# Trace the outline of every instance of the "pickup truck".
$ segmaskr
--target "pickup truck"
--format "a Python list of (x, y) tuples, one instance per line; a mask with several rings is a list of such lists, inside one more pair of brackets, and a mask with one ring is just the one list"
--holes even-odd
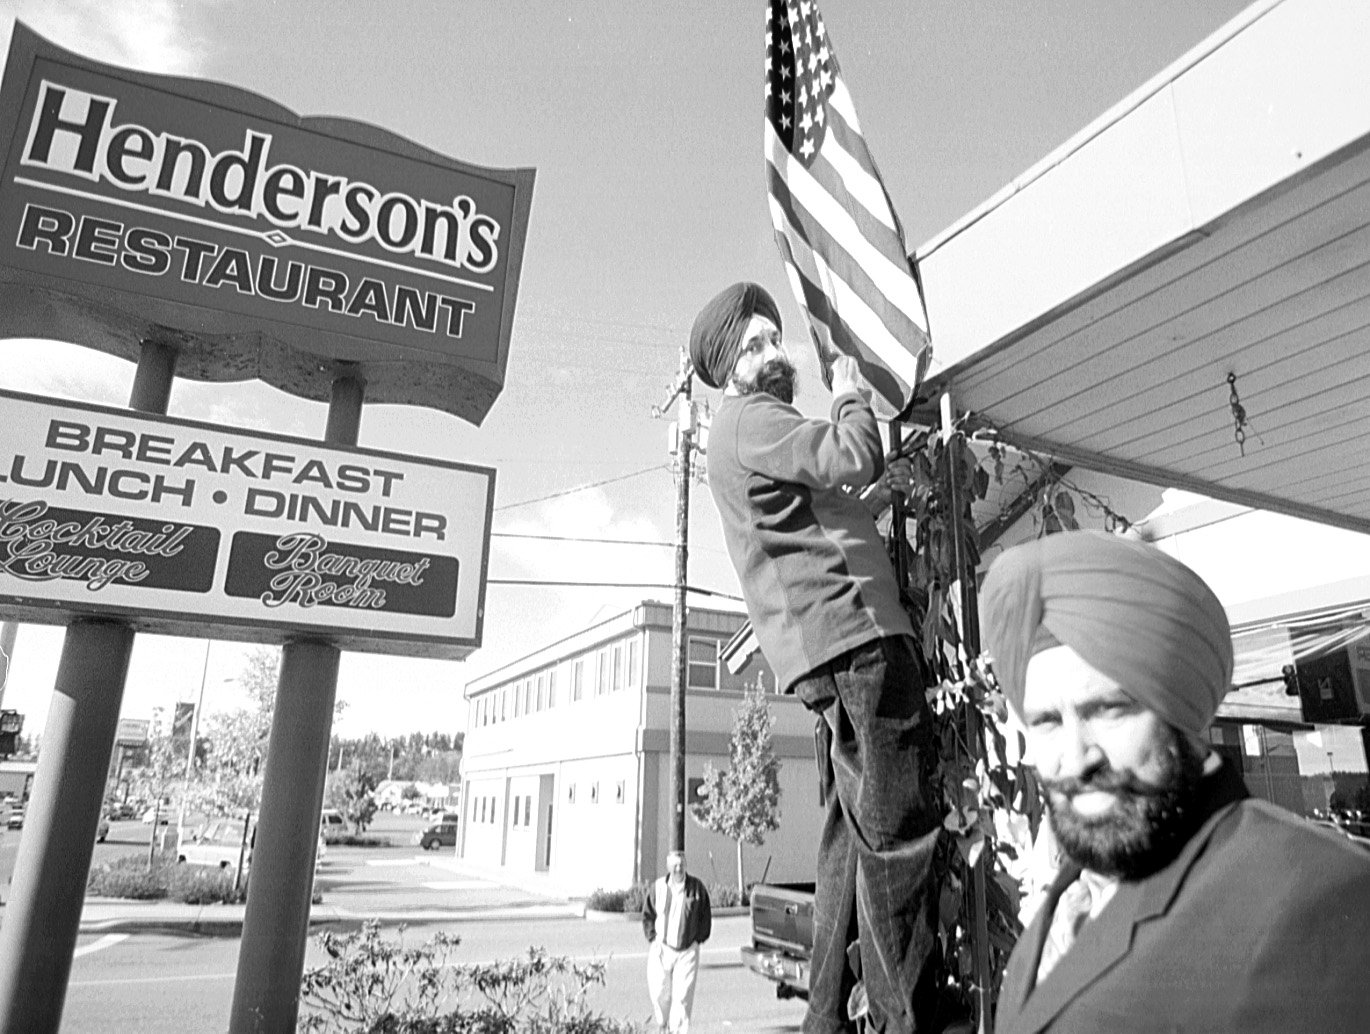
[(751, 892), (752, 944), (741, 948), (742, 961), (750, 970), (776, 983), (776, 996), (782, 999), (796, 997), (807, 999), (813, 938), (813, 914), (815, 898), (815, 883), (755, 884)]

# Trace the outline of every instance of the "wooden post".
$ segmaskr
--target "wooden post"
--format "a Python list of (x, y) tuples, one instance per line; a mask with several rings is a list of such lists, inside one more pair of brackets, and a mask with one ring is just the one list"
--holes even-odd
[(685, 851), (685, 840), (687, 783), (685, 774), (686, 692), (688, 668), (687, 612), (686, 589), (687, 584), (691, 459), (694, 440), (694, 419), (691, 395), (693, 376), (688, 355), (682, 352), (678, 412), (678, 444), (679, 472), (677, 486), (674, 597), (672, 639), (671, 719), (669, 746), (671, 763), (672, 850)]

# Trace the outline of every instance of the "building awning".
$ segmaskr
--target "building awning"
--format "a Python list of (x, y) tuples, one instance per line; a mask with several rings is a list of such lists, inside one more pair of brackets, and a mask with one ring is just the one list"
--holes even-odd
[(1370, 430), (1370, 276), (1370, 102), (1360, 41), (1370, 37), (1370, 5), (1312, 0), (1265, 0), (1249, 10), (916, 253), (925, 287), (935, 358), (946, 365), (930, 380), (927, 408), (917, 419), (935, 422), (938, 394), (949, 392), (957, 412), (972, 414), (967, 426), (995, 428), (1003, 439), (1064, 463), (1370, 533), (1370, 467), (1362, 461)]

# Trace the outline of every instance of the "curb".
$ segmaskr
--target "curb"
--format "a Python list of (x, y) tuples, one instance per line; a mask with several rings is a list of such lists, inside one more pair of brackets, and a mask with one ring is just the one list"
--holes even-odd
[[(627, 912), (604, 911), (587, 907), (584, 911), (584, 917), (587, 921), (596, 922), (612, 922), (620, 920), (640, 922), (643, 914), (641, 911)], [(714, 918), (746, 915), (750, 914), (750, 906), (730, 906), (711, 909), (711, 913)]]
[[(387, 928), (402, 925), (411, 927), (469, 922), (525, 922), (537, 920), (576, 919), (582, 917), (578, 911), (542, 912), (534, 910), (486, 910), (462, 911), (452, 910), (447, 912), (389, 913), (368, 915), (344, 913), (322, 913), (309, 916), (309, 928), (326, 927), (348, 930), (360, 929), (366, 922), (375, 921)], [(217, 937), (236, 937), (242, 935), (243, 916), (196, 916), (174, 917), (151, 914), (115, 916), (105, 919), (83, 918), (79, 925), (80, 932), (89, 934), (145, 931), (190, 934)]]

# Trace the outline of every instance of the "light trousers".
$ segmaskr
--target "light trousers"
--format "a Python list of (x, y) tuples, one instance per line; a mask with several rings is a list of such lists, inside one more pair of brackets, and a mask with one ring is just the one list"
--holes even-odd
[(672, 1034), (688, 1034), (690, 1013), (694, 996), (700, 951), (698, 943), (678, 951), (667, 946), (658, 938), (649, 944), (647, 967), (647, 983), (652, 1002), (654, 1018), (659, 1031), (668, 1031)]

